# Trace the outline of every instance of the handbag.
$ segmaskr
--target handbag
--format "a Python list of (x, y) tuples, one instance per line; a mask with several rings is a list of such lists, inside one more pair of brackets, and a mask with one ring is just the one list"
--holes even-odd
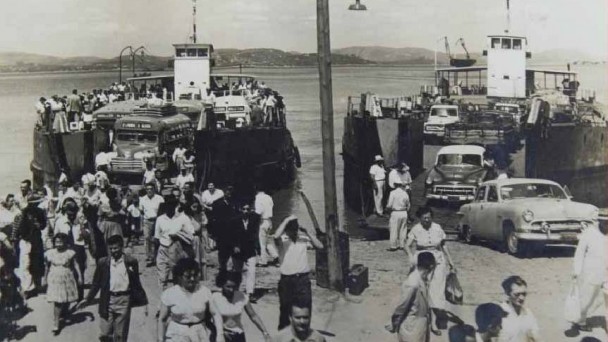
[(446, 281), (445, 294), (446, 300), (451, 303), (457, 305), (461, 305), (463, 302), (463, 291), (461, 287), (458, 279), (456, 273), (450, 272), (447, 277)]
[(574, 282), (567, 296), (565, 301), (564, 312), (564, 316), (567, 322), (578, 323), (581, 317), (581, 308), (580, 301), (579, 286)]

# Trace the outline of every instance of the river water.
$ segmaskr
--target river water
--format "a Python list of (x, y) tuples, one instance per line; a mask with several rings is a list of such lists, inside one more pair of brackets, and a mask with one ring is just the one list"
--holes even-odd
[[(277, 90), (284, 96), (288, 110), (287, 123), (301, 154), (302, 166), (293, 185), (273, 195), (275, 202), (275, 225), (283, 217), (292, 213), (300, 217), (302, 224), (311, 224), (306, 209), (296, 190), (301, 190), (308, 196), (321, 225), (323, 225), (323, 171), (321, 147), (319, 91), (317, 68), (246, 68), (243, 73), (256, 75), (258, 79)], [(117, 72), (91, 73), (15, 74), (0, 75), (0, 107), (2, 111), (0, 133), (0, 195), (18, 192), (20, 180), (31, 178), (29, 166), (32, 156), (32, 132), (36, 118), (34, 104), (40, 96), (66, 95), (76, 88), (79, 92), (105, 87), (118, 80)], [(433, 84), (432, 66), (403, 66), (397, 67), (359, 66), (355, 67), (333, 66), (333, 90), (335, 125), (336, 170), (337, 196), (341, 224), (357, 236), (357, 231), (353, 227), (357, 216), (345, 209), (342, 193), (343, 164), (340, 156), (342, 131), (348, 96), (355, 96), (368, 91), (387, 97), (410, 95), (418, 92), (421, 84)], [(608, 84), (608, 70), (603, 66), (573, 66), (573, 71), (578, 71), (582, 88), (596, 89), (599, 100), (606, 104)], [(220, 72), (233, 72), (236, 70), (223, 70)]]

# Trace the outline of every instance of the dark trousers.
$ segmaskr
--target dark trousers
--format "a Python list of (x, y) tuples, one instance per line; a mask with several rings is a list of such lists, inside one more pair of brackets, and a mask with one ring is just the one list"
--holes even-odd
[(278, 330), (280, 330), (290, 325), (290, 312), (292, 303), (297, 300), (303, 300), (310, 304), (312, 300), (311, 287), (311, 283), (309, 273), (298, 273), (300, 274), (288, 275), (281, 275), (279, 282), (278, 288), (280, 307), (280, 313)]
[[(75, 252), (75, 258), (76, 264), (82, 276), (81, 280), (84, 280), (84, 275), (86, 268), (87, 262), (87, 258), (85, 246), (77, 245), (73, 245), (72, 248)], [(84, 289), (83, 287), (84, 283), (81, 283), (78, 287), (78, 297), (80, 301), (83, 297)]]
[(245, 334), (243, 333), (235, 333), (224, 330), (224, 336), (225, 342), (246, 342)]
[(221, 286), (218, 284), (223, 284), (225, 278), (227, 274), (227, 264), (232, 255), (233, 250), (231, 246), (220, 242), (222, 241), (218, 241), (218, 246), (217, 244), (218, 252), (218, 274), (216, 280), (216, 285)]

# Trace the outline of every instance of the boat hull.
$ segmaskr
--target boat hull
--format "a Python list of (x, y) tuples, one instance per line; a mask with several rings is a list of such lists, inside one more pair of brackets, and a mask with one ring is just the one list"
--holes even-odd
[(608, 137), (608, 128), (605, 124), (591, 123), (566, 123), (562, 124), (554, 124), (547, 128), (542, 128), (538, 124), (527, 134), (526, 143), (526, 177), (551, 179), (563, 185), (567, 185), (575, 200), (582, 202), (593, 204), (599, 207), (608, 207), (608, 199), (606, 193), (608, 171), (606, 141)]
[(292, 181), (295, 176), (295, 167), (299, 166), (300, 160), (299, 153), (293, 141), (290, 131), (284, 127), (257, 127), (253, 128), (215, 130), (203, 130), (195, 132), (194, 147), (197, 172), (197, 183), (199, 187), (205, 187), (210, 181), (220, 186), (233, 185), (240, 193), (250, 194), (253, 190), (252, 186), (256, 184), (272, 189), (277, 189)]
[(372, 187), (369, 175), (369, 169), (376, 155), (382, 155), (385, 160), (386, 166), (390, 167), (401, 161), (406, 162), (410, 168), (409, 172), (413, 178), (419, 175), (423, 170), (424, 139), (423, 134), (423, 120), (415, 117), (399, 118), (378, 118), (349, 115), (345, 119), (343, 140), (344, 180), (344, 197), (346, 205), (354, 211), (364, 215), (371, 214), (373, 210), (373, 200)]

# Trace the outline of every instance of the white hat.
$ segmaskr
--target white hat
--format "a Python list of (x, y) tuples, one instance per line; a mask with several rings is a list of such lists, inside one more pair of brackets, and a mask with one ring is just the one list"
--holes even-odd
[(382, 161), (384, 160), (382, 156), (380, 155), (376, 155), (375, 158), (376, 163), (378, 161)]

